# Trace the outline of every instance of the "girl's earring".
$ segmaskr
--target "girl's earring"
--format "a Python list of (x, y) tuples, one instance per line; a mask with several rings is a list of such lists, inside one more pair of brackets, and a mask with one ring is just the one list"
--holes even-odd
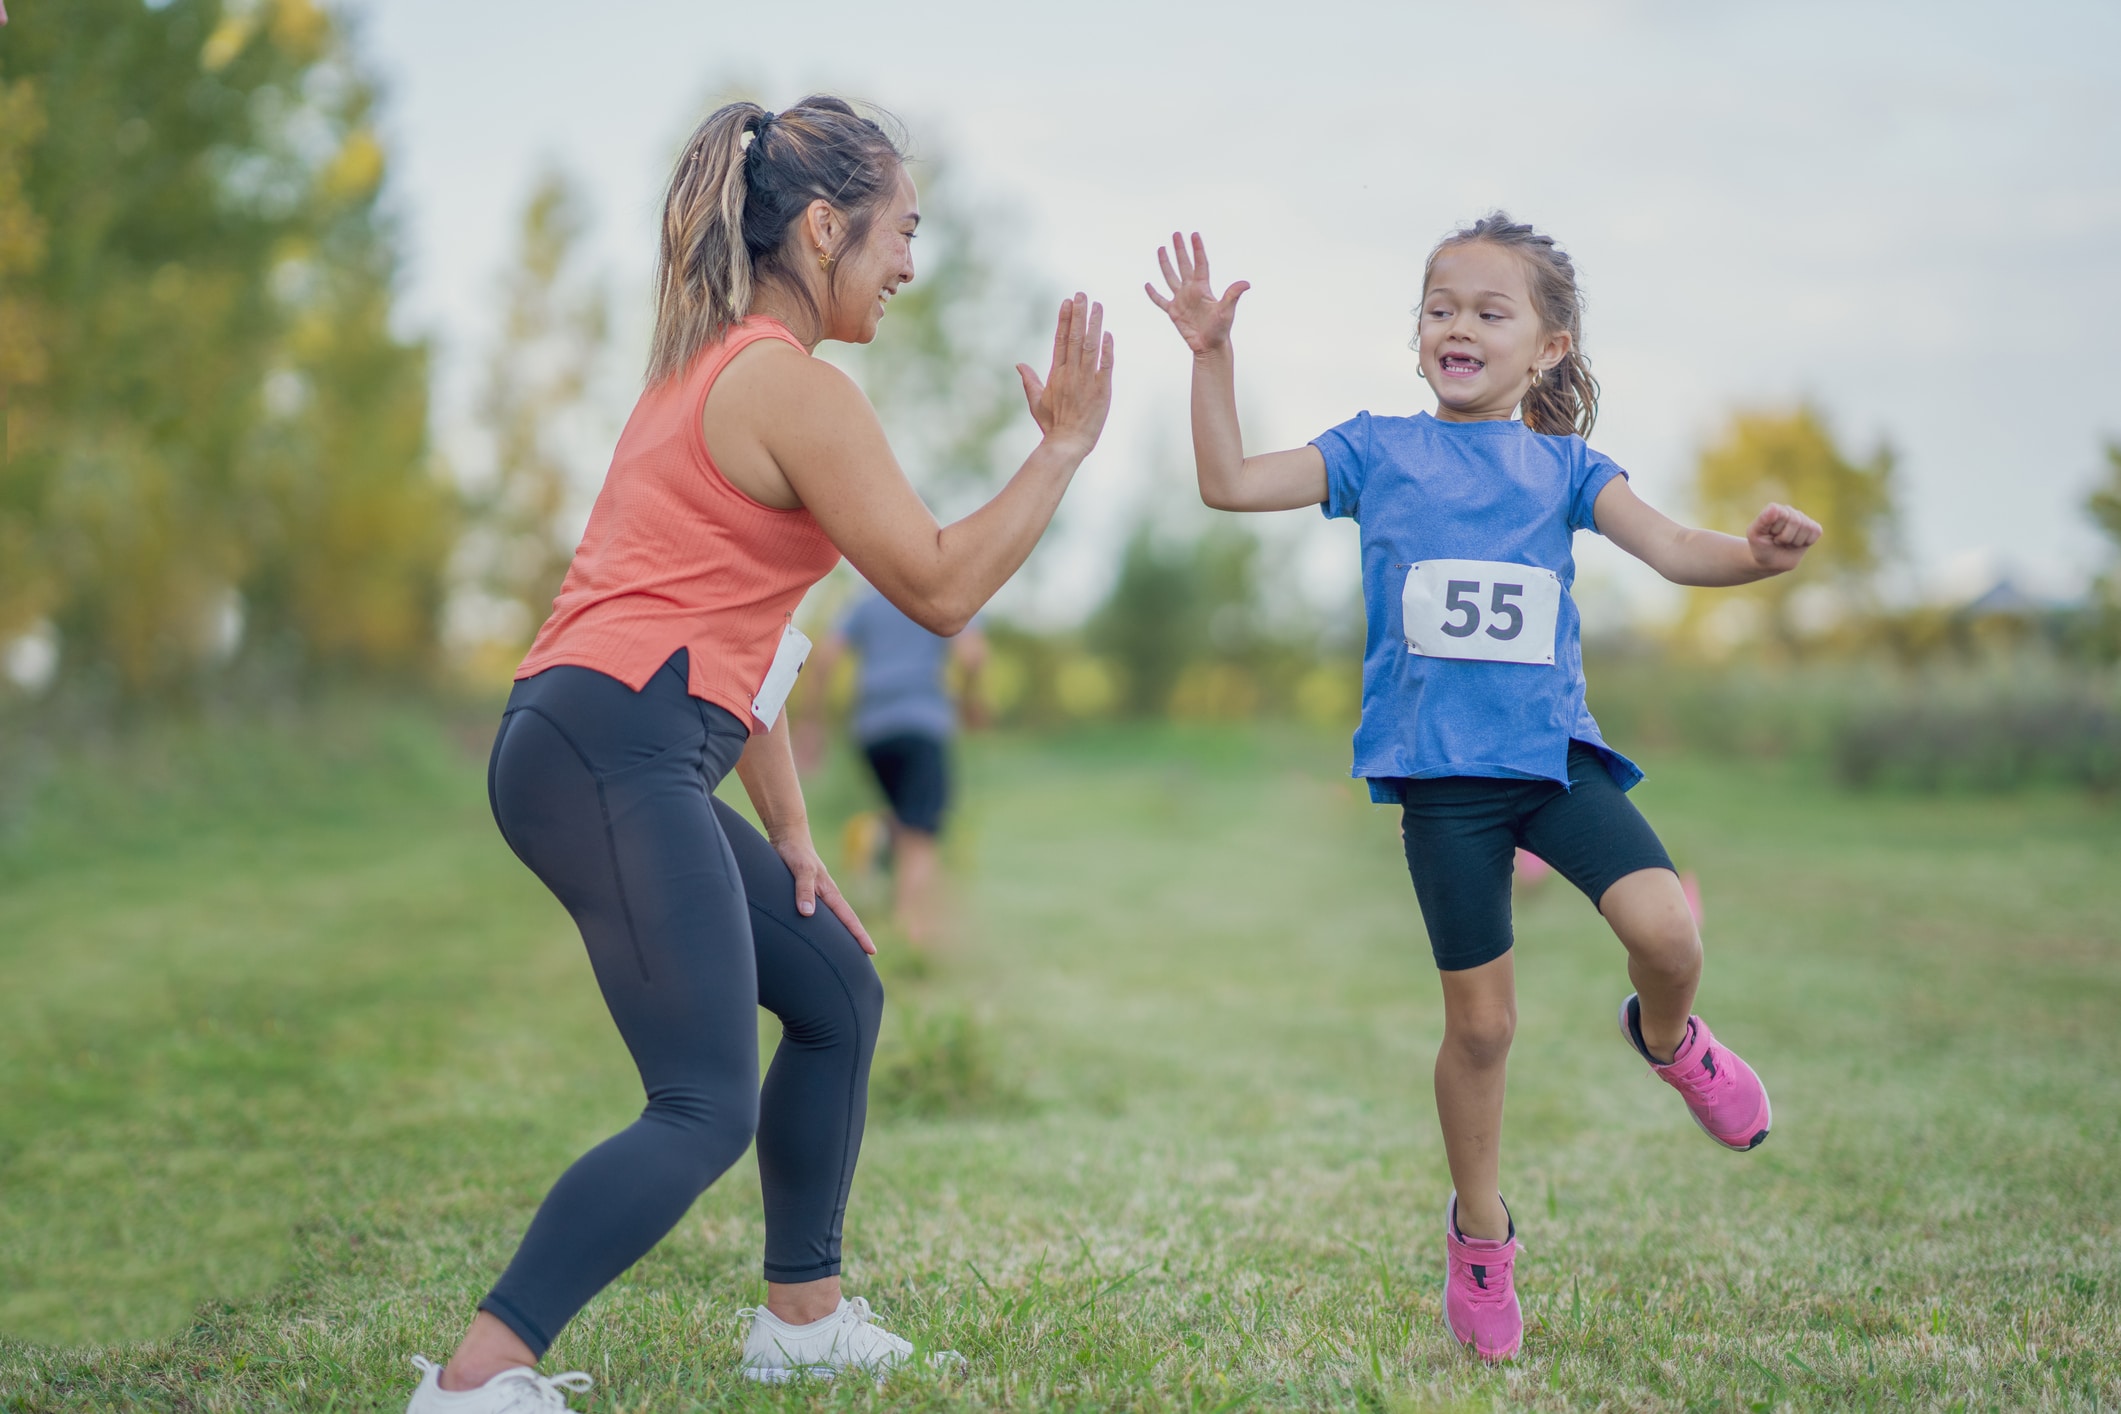
[(1531, 372), (1531, 384), (1536, 387), (1540, 385), (1543, 379), (1543, 371), (1535, 367)]

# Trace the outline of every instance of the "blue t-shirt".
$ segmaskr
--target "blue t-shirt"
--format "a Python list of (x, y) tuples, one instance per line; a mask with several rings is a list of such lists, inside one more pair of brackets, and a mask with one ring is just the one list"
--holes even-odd
[[(1370, 779), (1373, 801), (1397, 801), (1399, 779), (1464, 776), (1554, 780), (1566, 786), (1569, 743), (1579, 740), (1599, 750), (1616, 782), (1627, 790), (1642, 778), (1639, 768), (1605, 745), (1585, 703), (1579, 614), (1568, 591), (1574, 578), (1573, 533), (1596, 528), (1592, 507), (1600, 490), (1623, 470), (1578, 437), (1538, 435), (1516, 421), (1444, 423), (1425, 413), (1412, 417), (1375, 417), (1365, 412), (1314, 439), (1326, 462), (1329, 495), (1320, 508), (1329, 517), (1353, 517), (1360, 525), (1366, 624), (1362, 709), (1351, 774)], [(1408, 648), (1402, 625), (1402, 594), (1411, 565), (1438, 558), (1495, 561), (1551, 569), (1562, 585), (1552, 665), (1420, 656)]]
[(954, 732), (957, 716), (944, 682), (951, 641), (922, 628), (875, 590), (865, 590), (841, 622), (839, 631), (859, 656), (851, 731), (864, 745), (895, 735), (914, 734), (947, 740)]

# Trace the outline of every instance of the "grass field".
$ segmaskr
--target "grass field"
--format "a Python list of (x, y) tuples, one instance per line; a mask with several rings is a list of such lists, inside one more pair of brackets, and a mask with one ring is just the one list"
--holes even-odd
[[(1658, 760), (1637, 797), (1706, 891), (1710, 964), (1701, 1009), (1774, 1088), (1776, 1135), (1750, 1156), (1716, 1150), (1612, 1033), (1622, 959), (1590, 908), (1559, 883), (1519, 897), (1521, 1028), (1512, 1068), (1504, 1174), (1525, 1242), (1526, 1359), (1503, 1371), (1476, 1367), (1439, 1330), (1440, 1214), (1447, 1184), (1428, 1091), (1438, 994), (1388, 813), (1343, 779), (1344, 741), (1294, 730), (1121, 731), (975, 745), (956, 859), (967, 886), (967, 939), (931, 967), (887, 958), (892, 998), (875, 1114), (848, 1224), (849, 1279), (900, 1330), (971, 1357), (964, 1378), (763, 1392), (736, 1377), (737, 1308), (761, 1297), (756, 1174), (747, 1160), (565, 1334), (548, 1367), (590, 1371), (595, 1411), (751, 1408), (2117, 1408), (2121, 1388), (2121, 811), (2084, 797), (1852, 798), (1775, 767)], [(97, 771), (70, 767), (0, 857), (0, 1410), (400, 1409), (414, 1351), (441, 1357), (558, 1169), (635, 1112), (639, 1093), (564, 916), (505, 850), (485, 814), (480, 757), (427, 715), (381, 712), (328, 727), (320, 753), (283, 728), (195, 737)], [(815, 792), (822, 825), (859, 798), (844, 760)]]

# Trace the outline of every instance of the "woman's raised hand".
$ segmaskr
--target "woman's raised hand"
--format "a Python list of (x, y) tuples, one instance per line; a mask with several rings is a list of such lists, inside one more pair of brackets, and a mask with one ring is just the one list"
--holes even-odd
[(1151, 281), (1144, 286), (1151, 301), (1169, 317), (1188, 346), (1198, 357), (1227, 346), (1239, 298), (1250, 286), (1242, 280), (1231, 283), (1219, 299), (1213, 294), (1209, 274), (1209, 262), (1201, 236), (1194, 232), (1189, 245), (1180, 233), (1174, 232), (1169, 248), (1159, 248), (1158, 257), (1163, 276), (1172, 293), (1166, 299)]
[(1017, 365), (1031, 413), (1048, 443), (1086, 456), (1100, 437), (1111, 404), (1113, 345), (1112, 335), (1102, 332), (1103, 307), (1079, 292), (1061, 305), (1056, 331), (1051, 368), (1043, 383), (1029, 364)]

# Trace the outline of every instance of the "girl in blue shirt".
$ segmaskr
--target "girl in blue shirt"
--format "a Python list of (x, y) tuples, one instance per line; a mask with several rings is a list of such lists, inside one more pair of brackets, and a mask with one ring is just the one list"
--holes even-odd
[(1550, 239), (1498, 212), (1444, 239), (1427, 261), (1415, 345), (1438, 410), (1408, 418), (1359, 415), (1297, 449), (1245, 456), (1237, 416), (1231, 331), (1243, 280), (1214, 295), (1200, 235), (1158, 252), (1169, 295), (1147, 288), (1195, 355), (1190, 408), (1199, 487), (1206, 505), (1239, 512), (1318, 507), (1360, 523), (1367, 635), (1354, 767), (1378, 801), (1400, 804), (1407, 861), (1440, 973), (1446, 1017), (1434, 1088), (1454, 1190), (1447, 1206), (1445, 1320), (1455, 1338), (1489, 1361), (1514, 1357), (1521, 1345), (1514, 1222), (1498, 1191), (1505, 1063), (1515, 1024), (1510, 891), (1514, 853), (1521, 845), (1545, 859), (1591, 898), (1626, 949), (1633, 992), (1619, 1009), (1624, 1040), (1682, 1096), (1698, 1125), (1721, 1145), (1744, 1152), (1767, 1138), (1772, 1114), (1760, 1079), (1691, 1012), (1701, 970), (1702, 946), (1679, 880), (1658, 838), (1625, 795), (1642, 773), (1605, 743), (1585, 704), (1571, 542), (1578, 529), (1602, 534), (1679, 585), (1730, 586), (1793, 570), (1821, 533), (1818, 523), (1786, 505), (1764, 507), (1743, 538), (1678, 525), (1635, 496), (1621, 467), (1587, 446), (1598, 390), (1581, 350), (1581, 302), (1571, 261)]

